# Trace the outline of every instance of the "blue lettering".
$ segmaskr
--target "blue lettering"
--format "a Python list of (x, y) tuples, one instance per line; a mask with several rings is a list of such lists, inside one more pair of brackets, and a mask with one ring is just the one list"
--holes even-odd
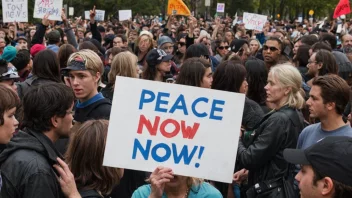
[[(139, 105), (139, 109), (143, 109), (143, 105), (144, 103), (148, 103), (152, 102), (155, 98), (155, 94), (152, 91), (143, 89), (141, 95), (141, 97)], [(148, 95), (149, 97), (147, 98), (146, 96)]]
[(136, 159), (137, 151), (138, 149), (142, 155), (144, 159), (144, 160), (148, 160), (149, 156), (150, 149), (152, 140), (147, 140), (147, 144), (145, 150), (144, 148), (141, 144), (138, 139), (135, 139), (134, 143), (132, 159)]
[[(151, 154), (153, 159), (158, 162), (163, 162), (167, 161), (170, 157), (171, 153), (171, 149), (170, 148), (167, 144), (162, 143), (158, 143), (160, 144), (155, 145), (152, 150)], [(163, 148), (166, 152), (164, 156), (160, 156), (157, 154), (157, 150), (160, 148)]]
[(168, 105), (168, 101), (166, 100), (162, 100), (162, 97), (169, 97), (170, 95), (169, 93), (159, 92), (157, 96), (156, 105), (155, 107), (155, 111), (162, 112), (166, 113), (167, 112), (167, 108), (163, 108), (159, 106), (161, 105)]
[(215, 120), (222, 120), (223, 117), (222, 116), (218, 116), (214, 115), (216, 111), (217, 112), (222, 112), (223, 110), (223, 108), (221, 107), (217, 107), (217, 104), (222, 105), (226, 104), (225, 103), (225, 101), (221, 100), (215, 100), (215, 98), (212, 104), (211, 112), (210, 113), (210, 117), (208, 118)]
[(174, 156), (174, 162), (177, 164), (179, 164), (183, 157), (184, 164), (189, 165), (194, 155), (198, 148), (198, 146), (194, 146), (190, 154), (188, 152), (188, 146), (186, 145), (184, 145), (179, 155), (178, 154), (176, 144), (173, 143), (172, 146)]
[(173, 106), (172, 107), (169, 112), (172, 113), (176, 112), (174, 111), (178, 109), (183, 110), (184, 115), (188, 115), (188, 111), (185, 103), (185, 99), (183, 94), (181, 94), (177, 99)]
[(197, 112), (196, 107), (196, 106), (199, 102), (203, 102), (208, 103), (209, 100), (208, 99), (204, 97), (199, 97), (201, 98), (197, 98), (192, 104), (192, 111), (195, 116), (202, 118), (207, 116), (208, 114), (206, 112), (202, 113)]

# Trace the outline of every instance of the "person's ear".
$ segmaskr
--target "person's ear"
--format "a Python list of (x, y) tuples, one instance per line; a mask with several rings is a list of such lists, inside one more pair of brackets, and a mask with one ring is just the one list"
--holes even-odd
[(57, 120), (60, 118), (56, 115), (54, 115), (51, 119), (52, 126), (55, 128), (57, 128), (59, 125), (59, 121)]
[(325, 196), (331, 194), (333, 194), (334, 190), (334, 184), (331, 178), (330, 177), (326, 177), (322, 179), (323, 184), (323, 188), (321, 192), (321, 194)]
[(96, 72), (95, 77), (94, 75), (94, 80), (97, 84), (99, 81), (101, 76), (100, 72)]

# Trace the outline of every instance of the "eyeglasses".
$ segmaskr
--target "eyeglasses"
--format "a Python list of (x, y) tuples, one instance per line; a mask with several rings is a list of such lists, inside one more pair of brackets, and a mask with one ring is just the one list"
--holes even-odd
[(179, 45), (182, 47), (186, 45), (186, 43), (184, 42), (178, 42), (178, 46)]
[(218, 48), (221, 50), (228, 49), (230, 47), (228, 46), (219, 46)]
[(264, 45), (263, 48), (264, 51), (267, 51), (268, 49), (273, 52), (280, 50), (275, 47), (271, 47)]
[(308, 60), (308, 65), (313, 63), (317, 63), (317, 61), (312, 61)]

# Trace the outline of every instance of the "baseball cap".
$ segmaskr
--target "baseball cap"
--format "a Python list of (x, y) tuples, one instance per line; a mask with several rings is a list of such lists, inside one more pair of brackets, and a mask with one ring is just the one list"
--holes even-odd
[(7, 80), (12, 80), (10, 79), (16, 80), (20, 78), (20, 76), (19, 76), (17, 71), (15, 67), (8, 67), (8, 69), (6, 73), (0, 74), (0, 81)]
[(147, 54), (146, 61), (147, 62), (149, 67), (155, 66), (161, 63), (162, 62), (170, 61), (173, 57), (173, 55), (170, 55), (166, 54), (166, 52), (160, 49), (153, 49)]
[(28, 42), (27, 38), (25, 36), (21, 36), (17, 38), (16, 41), (17, 42), (20, 40), (26, 40), (24, 41)]
[(243, 45), (246, 44), (248, 45), (248, 41), (241, 39), (235, 39), (235, 40), (231, 42), (230, 46), (231, 50), (232, 51), (236, 53), (240, 50)]
[(0, 59), (3, 59), (7, 61), (7, 62), (11, 62), (16, 56), (17, 51), (15, 47), (11, 46), (6, 46), (3, 51), (3, 53), (1, 57), (0, 55)]
[(67, 76), (68, 72), (73, 70), (74, 71), (82, 71), (86, 70), (86, 64), (85, 66), (86, 61), (80, 57), (77, 57), (75, 58), (69, 62), (67, 63), (67, 67), (61, 69), (62, 74), (65, 76)]
[(170, 37), (166, 36), (161, 36), (158, 40), (157, 44), (159, 48), (164, 44), (167, 43), (173, 43), (173, 42)]
[(352, 138), (344, 136), (331, 136), (325, 138), (317, 143), (308, 148), (304, 150), (300, 149), (285, 149), (283, 153), (284, 157), (286, 161), (293, 164), (310, 165), (318, 172), (324, 176), (327, 176), (337, 181), (346, 185), (352, 186)]
[(30, 50), (30, 53), (32, 56), (33, 57), (39, 52), (47, 48), (43, 45), (41, 44), (36, 44), (32, 46)]

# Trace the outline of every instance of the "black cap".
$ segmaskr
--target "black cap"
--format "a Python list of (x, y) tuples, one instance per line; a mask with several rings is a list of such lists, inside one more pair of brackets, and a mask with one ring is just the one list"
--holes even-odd
[(81, 57), (76, 57), (76, 58), (72, 60), (69, 62), (68, 63), (66, 68), (62, 68), (61, 71), (64, 76), (67, 76), (69, 72), (69, 71), (73, 70), (74, 71), (82, 71), (86, 70), (85, 62), (86, 61), (80, 58)]
[(232, 41), (230, 45), (231, 51), (237, 53), (245, 43), (246, 44), (248, 45), (248, 41), (246, 40), (240, 39), (236, 39)]
[(352, 186), (352, 138), (344, 136), (331, 136), (325, 138), (317, 143), (308, 148), (304, 150), (298, 149), (285, 149), (283, 153), (284, 157), (286, 161), (293, 164), (310, 165), (318, 172), (323, 175), (331, 178), (343, 184), (347, 185)]
[(146, 61), (147, 62), (149, 67), (153, 67), (161, 63), (161, 62), (165, 62), (170, 61), (173, 57), (173, 55), (170, 55), (166, 54), (166, 52), (161, 49), (153, 49), (147, 54)]
[(16, 40), (17, 43), (19, 40), (26, 40), (24, 41), (28, 42), (27, 38), (24, 36), (19, 36)]

